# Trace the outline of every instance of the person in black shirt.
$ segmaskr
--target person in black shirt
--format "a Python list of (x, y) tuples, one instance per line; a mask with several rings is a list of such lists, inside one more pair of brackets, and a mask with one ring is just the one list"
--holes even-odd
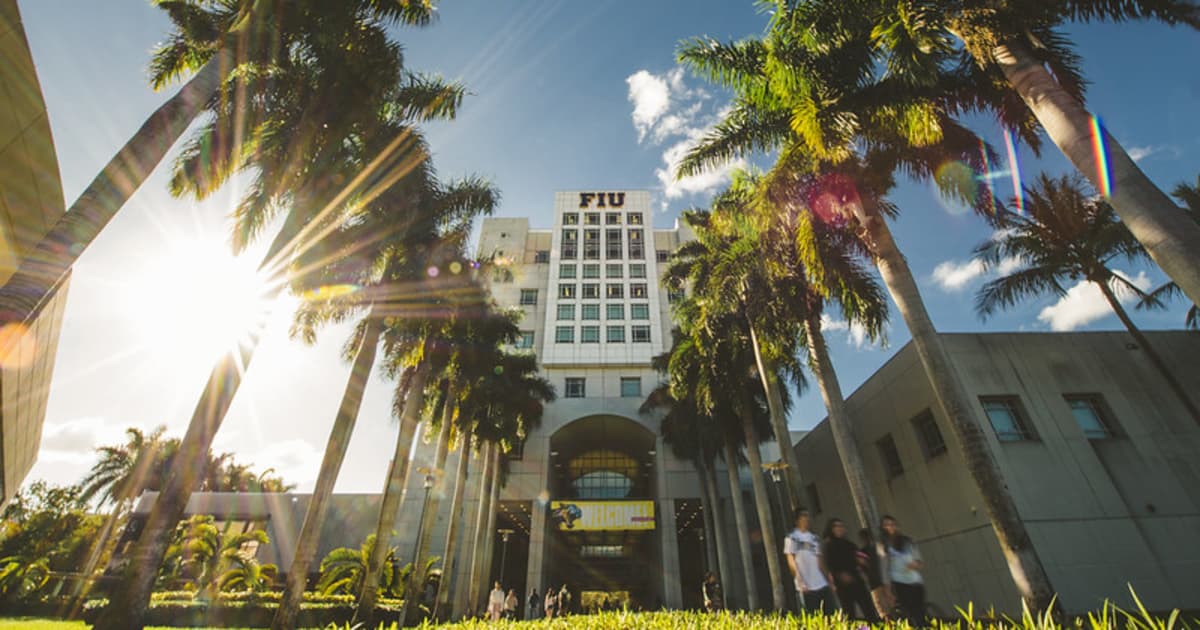
[(711, 612), (724, 610), (723, 593), (721, 585), (713, 572), (708, 572), (702, 585), (702, 589), (705, 607), (706, 611)]
[[(875, 622), (878, 618), (861, 572), (858, 557), (859, 548), (846, 537), (846, 526), (842, 520), (835, 518), (828, 522), (824, 535), (824, 554), (826, 565), (833, 577), (837, 595), (843, 609), (849, 616)], [(859, 613), (855, 612), (857, 606)]]

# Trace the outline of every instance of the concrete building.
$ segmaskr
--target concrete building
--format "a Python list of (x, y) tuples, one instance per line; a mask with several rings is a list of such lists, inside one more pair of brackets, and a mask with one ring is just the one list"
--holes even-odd
[[(43, 98), (15, 0), (0, 0), (0, 285), (9, 279), (25, 255), (32, 250), (63, 213), (65, 207), (55, 151)], [(0, 507), (13, 497), (37, 458), (67, 291), (66, 283), (58, 287), (27, 325), (11, 324), (0, 329), (0, 470)]]
[[(977, 404), (974, 411), (1063, 606), (1069, 613), (1098, 608), (1105, 599), (1131, 604), (1127, 583), (1150, 609), (1200, 609), (1200, 549), (1194, 543), (1200, 528), (1200, 429), (1128, 334), (1121, 332), (1075, 333), (942, 334), (958, 375)], [(969, 602), (1012, 614), (1020, 612), (1018, 596), (981, 501), (910, 342), (847, 399), (847, 409), (880, 512), (893, 514), (924, 553), (928, 598), (952, 614), (953, 606)], [(795, 446), (818, 524), (835, 515), (852, 521), (855, 515), (827, 422), (822, 422)], [(1200, 398), (1200, 333), (1148, 332), (1147, 336), (1192, 394)]]

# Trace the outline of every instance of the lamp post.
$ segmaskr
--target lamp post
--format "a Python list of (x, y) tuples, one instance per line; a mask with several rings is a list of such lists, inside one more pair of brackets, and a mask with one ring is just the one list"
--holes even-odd
[(423, 485), (424, 493), (423, 501), (414, 543), (412, 565), (412, 576), (405, 594), (400, 617), (401, 625), (404, 625), (410, 613), (413, 600), (420, 596), (417, 591), (421, 588), (420, 582), (424, 576), (418, 566), (420, 549), (424, 523), (425, 513), (429, 503), (429, 493), (435, 482), (439, 470), (426, 467), (421, 467), (416, 470), (424, 475)]
[(787, 532), (787, 516), (784, 503), (780, 491), (780, 487), (783, 480), (784, 471), (788, 468), (788, 464), (781, 460), (779, 461), (763, 463), (762, 468), (768, 472), (772, 481), (775, 490), (776, 500), (780, 512), (783, 516), (784, 526), (783, 531)]
[(496, 531), (502, 536), (502, 555), (500, 568), (498, 577), (502, 584), (504, 580), (507, 554), (507, 548), (510, 537), (515, 531), (511, 529), (500, 529)]

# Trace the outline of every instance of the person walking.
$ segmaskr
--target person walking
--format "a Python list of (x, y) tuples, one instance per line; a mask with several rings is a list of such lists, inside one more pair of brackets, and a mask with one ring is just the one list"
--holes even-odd
[(492, 621), (499, 621), (503, 612), (505, 600), (505, 594), (501, 587), (500, 581), (495, 581), (493, 590), (489, 593), (488, 608), (488, 615)]
[(564, 617), (568, 615), (573, 611), (572, 607), (572, 594), (568, 588), (568, 584), (564, 583), (558, 595), (557, 609), (559, 617)]
[(552, 619), (556, 616), (557, 600), (557, 593), (550, 585), (546, 590), (544, 598), (544, 603), (545, 617), (548, 619)]
[(705, 609), (708, 612), (715, 612), (724, 610), (723, 592), (722, 587), (715, 574), (710, 571), (705, 576), (702, 586), (702, 590)]
[(925, 592), (922, 575), (923, 561), (919, 551), (914, 542), (900, 531), (895, 518), (886, 515), (881, 518), (882, 541), (885, 552), (886, 574), (892, 586), (892, 591), (903, 615), (912, 627), (922, 627), (926, 625), (925, 608)]
[(846, 537), (846, 525), (841, 519), (833, 518), (827, 522), (823, 537), (823, 554), (832, 577), (833, 581), (842, 610), (852, 618), (875, 622), (878, 618), (859, 565), (858, 556), (859, 548)]
[(520, 605), (520, 601), (515, 592), (515, 589), (509, 589), (504, 602), (504, 619), (516, 620)]
[(541, 618), (544, 612), (542, 599), (535, 586), (528, 599), (529, 613), (528, 619), (533, 620)]
[(895, 603), (888, 587), (884, 582), (881, 566), (881, 551), (870, 528), (862, 528), (859, 532), (859, 538), (860, 546), (858, 554), (858, 561), (866, 580), (878, 618), (884, 621), (888, 620)]
[(794, 519), (795, 529), (784, 538), (784, 550), (789, 568), (794, 578), (794, 582), (803, 610), (812, 613), (832, 612), (834, 608), (830, 576), (822, 555), (820, 539), (810, 531), (810, 514), (806, 508), (800, 507), (795, 510)]

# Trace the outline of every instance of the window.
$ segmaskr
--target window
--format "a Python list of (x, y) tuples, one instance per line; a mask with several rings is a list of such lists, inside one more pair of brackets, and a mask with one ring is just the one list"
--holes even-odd
[(599, 284), (593, 283), (585, 283), (583, 286), (583, 290), (582, 297), (585, 299), (599, 299)]
[(578, 231), (571, 229), (570, 230), (564, 229), (562, 233), (561, 254), (561, 258), (566, 259), (574, 259), (577, 257), (578, 237)]
[(606, 225), (621, 225), (621, 217), (619, 213), (607, 213), (605, 216)]
[(580, 339), (581, 343), (599, 343), (600, 339), (599, 326), (582, 326), (580, 330)]
[(913, 426), (921, 445), (924, 456), (927, 460), (947, 452), (947, 447), (931, 410), (927, 409), (911, 420)]
[(646, 264), (638, 263), (636, 264), (631, 264), (629, 268), (629, 277), (637, 279), (640, 278), (646, 278)]
[(632, 212), (627, 214), (627, 223), (631, 225), (643, 225), (643, 217), (641, 213), (636, 213)]
[(560, 264), (559, 277), (561, 279), (576, 279), (576, 275), (577, 269), (575, 264)]
[(606, 258), (611, 259), (618, 259), (622, 258), (622, 247), (621, 230), (611, 229), (606, 231)]
[(581, 319), (586, 320), (600, 320), (600, 308), (599, 304), (583, 304), (581, 307)]
[(1009, 442), (1035, 440), (1035, 438), (1020, 408), (1019, 401), (1016, 397), (1009, 396), (1001, 397), (980, 397), (980, 401), (999, 440), (1003, 442)]
[(600, 213), (590, 212), (585, 213), (584, 224), (590, 226), (596, 226), (600, 225)]
[(625, 330), (624, 326), (607, 326), (607, 341), (610, 343), (625, 343)]
[(645, 299), (647, 296), (647, 285), (644, 283), (634, 283), (630, 285), (630, 297), (637, 299)]
[(513, 443), (510, 450), (505, 455), (506, 459), (510, 461), (519, 461), (523, 460), (524, 440), (518, 440)]
[(656, 250), (656, 262), (667, 262), (669, 257), (669, 252), (666, 250)]
[(599, 278), (599, 264), (584, 264), (582, 270), (582, 277), (586, 279), (594, 279)]
[(641, 391), (641, 377), (622, 377), (620, 380), (620, 393), (621, 397), (636, 398), (640, 398), (642, 394)]
[(876, 444), (883, 462), (886, 476), (889, 480), (900, 476), (905, 472), (893, 437), (890, 433), (878, 440)]
[(649, 320), (649, 308), (648, 304), (632, 304), (630, 307), (630, 318), (634, 320)]
[(575, 304), (559, 304), (557, 307), (557, 320), (575, 320)]
[(559, 284), (559, 298), (564, 299), (572, 299), (576, 297), (576, 284)]
[(650, 332), (650, 327), (647, 325), (634, 325), (631, 330), (632, 334), (632, 341), (635, 343), (648, 343), (651, 341)]
[(820, 497), (816, 483), (809, 483), (806, 487), (806, 491), (808, 506), (812, 514), (815, 515), (822, 513), (822, 509)]
[(1118, 435), (1117, 427), (1101, 395), (1088, 395), (1064, 395), (1078, 426), (1089, 440), (1109, 439)]
[(586, 394), (585, 379), (581, 377), (568, 377), (565, 379), (564, 398), (584, 398)]
[(631, 229), (629, 232), (629, 258), (639, 260), (644, 258), (644, 251), (643, 230), (639, 229)]
[(555, 333), (555, 341), (558, 343), (574, 343), (574, 327), (570, 326), (557, 326)]
[(622, 264), (606, 264), (606, 278), (622, 278), (623, 273)]
[(576, 212), (569, 212), (563, 214), (563, 225), (578, 225), (579, 221), (579, 214)]
[(516, 345), (517, 349), (530, 349), (534, 347), (534, 331), (520, 331), (520, 337)]
[(682, 300), (685, 298), (685, 293), (683, 289), (675, 288), (668, 288), (668, 303), (673, 304)]
[(538, 301), (538, 289), (520, 289), (520, 297), (519, 301), (520, 305), (537, 305)]
[(622, 284), (606, 284), (606, 297), (609, 298), (618, 299), (623, 298), (624, 293)]
[(534, 263), (548, 263), (550, 259), (550, 252), (547, 250), (539, 250), (535, 252), (535, 256)]
[(584, 230), (584, 259), (593, 260), (600, 258), (600, 230)]
[(624, 304), (608, 304), (606, 307), (606, 319), (611, 320), (624, 320)]

